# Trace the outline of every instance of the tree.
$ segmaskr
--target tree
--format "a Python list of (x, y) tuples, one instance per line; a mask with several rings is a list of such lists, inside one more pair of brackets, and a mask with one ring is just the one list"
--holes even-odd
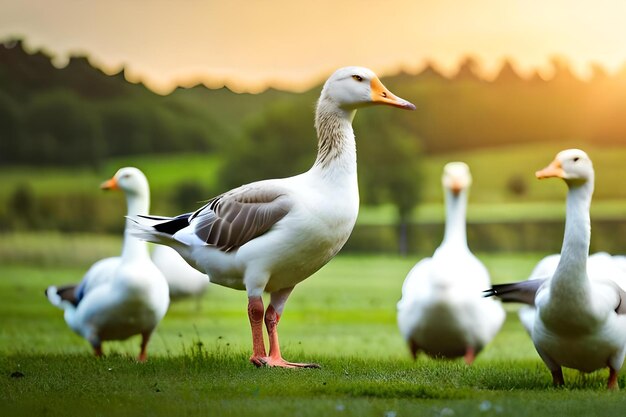
[(268, 178), (279, 178), (294, 175), (304, 171), (312, 165), (315, 159), (316, 149), (316, 135), (313, 125), (313, 110), (309, 103), (295, 103), (291, 102), (279, 102), (245, 124), (242, 135), (223, 149), (225, 161), (219, 175), (220, 185), (227, 189), (256, 180)]
[(424, 66), (420, 72), (415, 76), (415, 79), (424, 82), (448, 81), (448, 79), (437, 69), (435, 64), (431, 61), (426, 61)]
[(33, 190), (29, 183), (21, 183), (16, 186), (8, 200), (7, 204), (10, 218), (12, 219), (10, 223), (12, 227), (22, 227), (27, 229), (36, 227), (39, 222), (39, 212), (37, 199)]
[(20, 141), (20, 130), (22, 127), (22, 115), (16, 102), (9, 96), (0, 91), (0, 165), (15, 162), (18, 155), (18, 149)]
[(553, 56), (550, 60), (552, 66), (554, 70), (554, 74), (551, 80), (553, 82), (558, 82), (564, 84), (569, 84), (574, 85), (582, 82), (574, 73), (571, 68), (570, 63), (568, 59), (562, 56), (558, 56)]
[(183, 212), (191, 210), (189, 209), (199, 205), (206, 199), (207, 195), (211, 195), (199, 181), (193, 180), (187, 180), (178, 183), (174, 188), (174, 190), (171, 199), (178, 211)]
[(507, 181), (506, 186), (507, 191), (512, 195), (518, 197), (522, 197), (526, 194), (528, 190), (528, 186), (525, 175), (515, 174), (510, 177)]
[(522, 82), (523, 80), (517, 72), (512, 61), (506, 58), (503, 62), (498, 74), (494, 80), (495, 83), (509, 84)]
[(480, 74), (480, 66), (479, 61), (475, 58), (471, 56), (466, 56), (468, 57), (463, 58), (459, 64), (459, 68), (454, 78), (455, 81), (482, 81)]
[(365, 202), (377, 204), (386, 202), (394, 205), (397, 212), (399, 240), (399, 251), (404, 256), (408, 251), (408, 228), (411, 212), (421, 199), (422, 173), (420, 167), (421, 152), (419, 140), (390, 120), (389, 113), (376, 108), (377, 112), (372, 112), (355, 122), (355, 127), (358, 137), (358, 150), (360, 166), (364, 166), (360, 171), (361, 192)]
[(37, 163), (67, 165), (98, 165), (104, 155), (104, 146), (100, 121), (92, 108), (74, 94), (67, 91), (52, 91), (35, 96), (27, 108), (26, 117), (26, 124), (27, 130), (22, 142), (21, 154), (24, 160)]
[(131, 155), (143, 153), (148, 153), (151, 149), (151, 139), (149, 135), (150, 126), (147, 106), (140, 102), (128, 100), (119, 100), (101, 104), (100, 112), (102, 119), (103, 133), (107, 146), (107, 154), (110, 156)]
[(590, 64), (592, 74), (591, 79), (594, 82), (602, 82), (606, 81), (609, 77), (609, 74), (604, 66), (598, 63), (594, 63), (596, 62)]

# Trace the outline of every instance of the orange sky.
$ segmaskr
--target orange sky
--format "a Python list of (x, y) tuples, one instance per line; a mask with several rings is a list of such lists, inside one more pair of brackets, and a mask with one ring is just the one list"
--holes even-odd
[(152, 88), (164, 93), (192, 78), (214, 88), (225, 84), (237, 91), (258, 91), (269, 84), (279, 88), (304, 89), (321, 80), (335, 68), (346, 65), (367, 65), (382, 75), (401, 68), (417, 72), (426, 59), (432, 59), (447, 71), (453, 71), (460, 57), (469, 53), (479, 58), (487, 71), (496, 71), (503, 56), (512, 57), (523, 72), (529, 72), (535, 67), (548, 71), (549, 57), (557, 54), (567, 58), (579, 74), (585, 75), (590, 61), (601, 63), (610, 70), (616, 70), (626, 62), (626, 2), (619, 0), (403, 0), (318, 0), (312, 1), (284, 0), (38, 0), (0, 0), (0, 39), (13, 35), (23, 36), (31, 48), (43, 48), (57, 55), (59, 65), (72, 52), (87, 53), (95, 64), (114, 72), (124, 65), (129, 79), (143, 81)]

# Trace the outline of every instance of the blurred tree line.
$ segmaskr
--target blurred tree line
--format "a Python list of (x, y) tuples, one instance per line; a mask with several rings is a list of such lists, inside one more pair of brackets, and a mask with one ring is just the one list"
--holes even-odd
[(98, 166), (104, 159), (112, 156), (189, 151), (209, 151), (214, 149), (214, 134), (217, 130), (209, 114), (200, 119), (193, 108), (183, 102), (162, 99), (141, 85), (130, 84), (125, 80), (123, 71), (111, 77), (92, 67), (86, 57), (72, 57), (66, 67), (59, 69), (53, 66), (50, 57), (41, 52), (28, 54), (20, 41), (11, 41), (0, 45), (0, 165)]
[[(264, 142), (279, 159), (291, 154), (291, 145), (282, 138), (300, 138), (309, 146), (312, 135), (312, 113), (320, 86), (301, 94), (271, 90), (258, 94), (236, 94), (225, 88), (210, 90), (201, 85), (187, 89), (179, 88), (167, 96), (159, 96), (143, 86), (126, 81), (123, 70), (111, 76), (93, 67), (86, 57), (72, 57), (64, 68), (55, 68), (50, 57), (42, 52), (28, 53), (21, 41), (7, 41), (0, 46), (0, 164), (94, 165), (111, 156), (180, 152), (223, 152), (227, 158), (242, 158), (227, 152), (240, 152), (254, 140), (242, 137), (263, 129), (283, 143), (271, 144)], [(403, 73), (383, 79), (388, 88), (418, 105), (416, 112), (383, 112), (377, 119), (378, 133), (386, 137), (409, 136), (425, 153), (437, 153), (525, 142), (561, 141), (575, 139), (597, 143), (626, 145), (626, 69), (611, 76), (599, 65), (592, 65), (593, 75), (587, 82), (577, 78), (563, 58), (553, 58), (554, 75), (547, 81), (537, 74), (528, 79), (519, 76), (512, 62), (505, 61), (496, 77), (488, 82), (482, 78), (480, 64), (469, 56), (461, 62), (456, 76), (446, 79), (431, 63), (416, 75)], [(274, 125), (282, 123), (283, 114), (293, 122), (279, 131)], [(366, 136), (369, 132), (362, 128), (356, 135)], [(256, 146), (251, 152), (258, 154), (260, 147)], [(241, 142), (231, 147), (233, 141)]]

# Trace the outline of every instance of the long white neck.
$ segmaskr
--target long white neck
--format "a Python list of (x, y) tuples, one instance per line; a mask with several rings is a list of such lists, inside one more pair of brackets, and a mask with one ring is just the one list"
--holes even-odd
[[(130, 231), (129, 222), (127, 218), (124, 234), (123, 246), (121, 255), (123, 260), (128, 260), (149, 258), (149, 252), (146, 242), (131, 235)], [(127, 207), (127, 216), (145, 215), (149, 214), (150, 199), (149, 192), (147, 189), (136, 193), (126, 193)]]
[(442, 245), (450, 245), (467, 247), (466, 224), (466, 215), (468, 194), (467, 190), (463, 190), (455, 195), (451, 190), (445, 189), (445, 196), (446, 210), (445, 233)]
[(356, 184), (357, 178), (356, 146), (352, 123), (356, 110), (343, 110), (323, 95), (318, 102), (316, 113), (315, 124), (318, 136), (318, 152), (316, 160), (312, 168), (313, 171), (318, 171), (323, 177), (333, 181), (347, 180)]
[(592, 178), (581, 184), (570, 184), (567, 196), (565, 231), (560, 260), (551, 283), (552, 296), (565, 297), (586, 296), (589, 285), (586, 268), (589, 249), (591, 232), (589, 211), (594, 187)]

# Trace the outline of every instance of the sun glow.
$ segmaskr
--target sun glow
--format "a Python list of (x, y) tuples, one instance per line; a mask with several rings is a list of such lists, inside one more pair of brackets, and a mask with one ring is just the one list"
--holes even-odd
[(469, 54), (478, 59), (487, 77), (494, 75), (505, 57), (512, 58), (522, 74), (529, 75), (537, 70), (549, 77), (551, 56), (564, 56), (578, 75), (589, 76), (591, 62), (597, 62), (610, 71), (619, 70), (626, 60), (626, 24), (626, 3), (616, 0), (546, 1), (536, 0), (478, 0), (474, 2), (395, 0), (384, 2), (348, 0), (340, 2), (325, 0), (304, 3), (282, 0), (255, 2), (236, 0), (226, 2), (191, 0), (175, 3), (165, 0), (112, 1), (95, 3), (72, 0), (58, 0), (53, 7), (44, 8), (37, 0), (12, 1), (0, 0), (0, 39), (21, 35), (33, 49), (45, 48), (55, 54), (57, 65), (63, 65), (69, 55), (80, 52), (89, 56), (91, 61), (111, 74), (124, 68), (126, 77), (133, 82), (143, 82), (160, 93), (166, 93), (179, 85), (187, 86), (202, 83), (210, 87), (227, 86), (236, 91), (258, 92), (269, 86), (282, 89), (303, 90), (319, 82), (335, 68), (345, 65), (365, 65), (382, 74), (403, 71), (418, 72), (427, 60), (432, 61), (446, 74), (454, 74), (461, 58)]

